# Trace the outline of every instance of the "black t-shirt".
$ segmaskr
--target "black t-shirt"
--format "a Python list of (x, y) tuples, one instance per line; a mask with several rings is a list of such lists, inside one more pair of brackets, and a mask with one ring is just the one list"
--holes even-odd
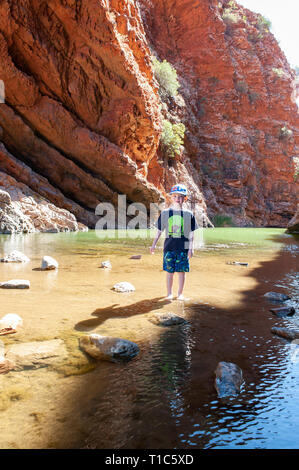
[(165, 230), (164, 252), (169, 251), (188, 251), (189, 247), (189, 238), (190, 233), (199, 228), (198, 227), (196, 220), (192, 212), (185, 210), (169, 209), (162, 211), (155, 225), (159, 231)]

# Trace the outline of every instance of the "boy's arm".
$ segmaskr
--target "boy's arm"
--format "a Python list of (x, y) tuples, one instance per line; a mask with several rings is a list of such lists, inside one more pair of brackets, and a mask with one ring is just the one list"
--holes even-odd
[(193, 246), (194, 236), (194, 232), (190, 232), (188, 239), (189, 241), (188, 258), (191, 258), (193, 256), (194, 252)]
[(150, 249), (151, 254), (155, 254), (154, 253), (156, 246), (157, 243), (162, 233), (162, 231), (158, 229), (157, 228), (157, 233), (155, 238)]

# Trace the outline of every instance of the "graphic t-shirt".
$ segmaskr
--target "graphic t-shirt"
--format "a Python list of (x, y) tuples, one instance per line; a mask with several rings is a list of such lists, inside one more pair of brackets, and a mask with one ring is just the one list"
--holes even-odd
[(162, 211), (155, 225), (160, 231), (165, 230), (164, 252), (169, 251), (188, 251), (189, 247), (189, 237), (190, 233), (199, 228), (192, 212), (185, 210), (168, 209), (163, 211)]

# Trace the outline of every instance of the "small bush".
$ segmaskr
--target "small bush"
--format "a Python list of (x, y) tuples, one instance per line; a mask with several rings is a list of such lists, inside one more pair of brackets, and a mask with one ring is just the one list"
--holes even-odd
[(280, 133), (279, 138), (282, 139), (289, 140), (293, 135), (293, 131), (287, 128), (287, 126), (285, 126), (280, 129)]
[(233, 219), (231, 217), (224, 214), (217, 214), (212, 218), (212, 222), (215, 227), (233, 227), (234, 225)]
[(225, 23), (229, 25), (235, 24), (239, 22), (240, 18), (238, 14), (229, 9), (225, 9), (222, 15), (222, 18)]
[(180, 85), (177, 79), (177, 73), (175, 69), (171, 65), (171, 64), (164, 59), (162, 63), (157, 59), (154, 56), (152, 60), (154, 71), (155, 77), (159, 84), (159, 92), (161, 99), (165, 99), (169, 97), (174, 97), (177, 95), (177, 91)]
[(162, 147), (165, 153), (168, 157), (173, 158), (181, 153), (181, 147), (183, 143), (185, 128), (184, 124), (181, 123), (177, 124), (171, 124), (168, 120), (163, 120), (163, 128), (161, 137), (161, 141)]

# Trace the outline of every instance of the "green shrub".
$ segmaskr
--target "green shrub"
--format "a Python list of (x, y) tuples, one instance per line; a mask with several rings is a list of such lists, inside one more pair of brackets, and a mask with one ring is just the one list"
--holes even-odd
[(162, 63), (157, 59), (154, 56), (152, 60), (153, 64), (154, 74), (159, 84), (159, 92), (161, 99), (165, 99), (169, 97), (174, 97), (177, 95), (177, 91), (180, 85), (177, 79), (177, 73), (175, 69), (171, 65), (171, 64), (164, 59)]
[(171, 124), (168, 120), (163, 120), (163, 128), (161, 137), (161, 141), (162, 147), (165, 153), (168, 157), (173, 158), (181, 153), (181, 147), (183, 143), (185, 128), (184, 124), (180, 123), (176, 124)]
[(231, 217), (224, 214), (215, 214), (212, 219), (212, 222), (215, 227), (230, 227), (234, 226), (234, 223), (232, 218)]
[(286, 124), (285, 126), (280, 129), (280, 133), (279, 138), (282, 139), (289, 140), (293, 135), (293, 131), (287, 128)]

